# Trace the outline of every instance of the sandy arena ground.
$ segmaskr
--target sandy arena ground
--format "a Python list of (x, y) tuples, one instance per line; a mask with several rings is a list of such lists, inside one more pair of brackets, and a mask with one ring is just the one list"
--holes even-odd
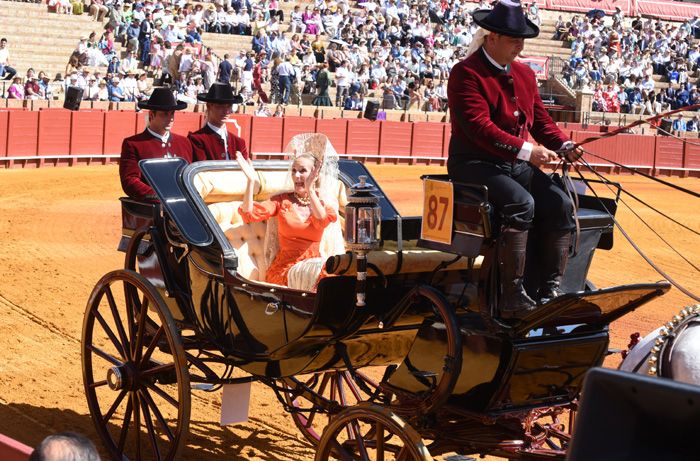
[[(106, 272), (123, 266), (123, 254), (115, 251), (121, 229), (118, 197), (122, 195), (116, 166), (97, 166), (32, 170), (0, 170), (0, 333), (0, 432), (33, 446), (50, 433), (66, 430), (81, 431), (97, 441), (83, 392), (79, 343), (85, 302), (96, 281)], [(184, 459), (230, 460), (239, 459), (288, 460), (313, 459), (313, 450), (302, 438), (271, 392), (262, 385), (254, 385), (249, 423), (223, 428), (218, 425), (219, 395), (200, 394), (192, 400), (192, 422)], [(599, 287), (661, 279), (617, 233), (615, 250), (597, 252), (589, 278)], [(622, 205), (617, 217), (644, 250), (673, 277), (696, 293), (700, 293), (700, 280), (690, 267), (659, 241)], [(419, 175), (428, 172), (443, 172), (442, 168), (382, 165), (370, 167), (385, 190), (405, 215), (417, 214), (421, 211)], [(700, 229), (700, 208), (698, 200), (639, 177), (615, 177), (634, 193), (695, 229)], [(667, 320), (691, 300), (675, 290), (611, 326), (612, 347), (626, 347), (631, 332), (648, 332)], [(686, 256), (699, 265), (699, 239), (629, 200), (631, 204)], [(700, 179), (671, 179), (687, 188), (700, 192)], [(613, 356), (608, 362), (612, 367), (619, 359)]]

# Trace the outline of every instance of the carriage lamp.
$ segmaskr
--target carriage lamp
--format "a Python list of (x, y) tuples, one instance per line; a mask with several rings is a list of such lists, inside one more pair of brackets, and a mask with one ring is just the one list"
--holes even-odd
[(346, 242), (348, 247), (356, 254), (357, 266), (356, 307), (365, 307), (365, 298), (367, 270), (367, 253), (380, 248), (381, 212), (377, 190), (373, 185), (367, 182), (367, 176), (362, 175), (358, 177), (360, 182), (351, 187), (351, 193), (348, 197), (348, 203), (345, 208)]

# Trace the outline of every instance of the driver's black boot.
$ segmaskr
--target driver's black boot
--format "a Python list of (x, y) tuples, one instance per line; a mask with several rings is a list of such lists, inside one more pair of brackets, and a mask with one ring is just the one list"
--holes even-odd
[(540, 288), (537, 296), (539, 304), (544, 304), (555, 298), (565, 293), (560, 290), (561, 280), (567, 264), (571, 239), (571, 232), (567, 230), (565, 231), (551, 231), (543, 234), (540, 243), (540, 259), (541, 279)]
[(498, 256), (499, 273), (501, 289), (501, 294), (498, 305), (501, 318), (508, 319), (521, 319), (536, 308), (536, 303), (527, 294), (523, 286), (523, 280), (525, 268), (528, 231), (521, 231), (513, 229), (505, 229), (502, 234)]

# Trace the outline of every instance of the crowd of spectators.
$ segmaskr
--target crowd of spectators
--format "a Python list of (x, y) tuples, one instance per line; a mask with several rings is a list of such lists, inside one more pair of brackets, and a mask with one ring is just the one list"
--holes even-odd
[[(585, 15), (576, 15), (566, 22), (561, 15), (556, 24), (554, 38), (570, 42), (571, 54), (562, 71), (563, 78), (573, 89), (588, 89), (593, 91), (593, 110), (602, 112), (625, 113), (652, 115), (700, 103), (700, 93), (694, 81), (699, 74), (700, 44), (697, 40), (700, 21), (696, 17), (681, 23), (666, 23), (656, 19), (637, 17), (627, 19), (618, 7), (615, 13), (607, 18), (600, 10), (594, 10)], [(697, 131), (697, 123), (690, 123), (690, 131)]]
[[(231, 8), (234, 14), (246, 13), (252, 15), (251, 31), (253, 35), (250, 52), (243, 51), (232, 60), (232, 78), (247, 101), (256, 96), (265, 103), (296, 104), (309, 94), (307, 102), (323, 106), (333, 105), (349, 109), (362, 109), (366, 97), (371, 94), (380, 97), (384, 108), (415, 109), (429, 111), (442, 111), (446, 109), (446, 85), (451, 67), (463, 58), (476, 30), (470, 14), (473, 9), (490, 7), (484, 0), (480, 4), (425, 0), (382, 0), (378, 2), (359, 1), (352, 10), (346, 0), (328, 3), (324, 0), (317, 0), (303, 7), (296, 5), (286, 20), (275, 2), (268, 3), (268, 9), (257, 10), (234, 3)], [(526, 6), (533, 18), (539, 21), (538, 9)], [(261, 88), (264, 81), (270, 82), (270, 95)], [(330, 86), (336, 87), (334, 101), (329, 96)]]
[[(259, 104), (258, 111), (268, 113), (267, 104), (283, 105), (304, 103), (362, 109), (369, 94), (381, 98), (383, 107), (440, 111), (446, 110), (446, 83), (451, 67), (463, 58), (476, 30), (469, 12), (490, 6), (483, 0), (479, 4), (445, 0), (399, 0), (359, 1), (350, 5), (347, 0), (315, 0), (305, 5), (296, 5), (286, 17), (277, 0), (238, 0), (191, 4), (183, 1), (56, 0), (57, 12), (82, 11), (105, 23), (104, 32), (81, 38), (67, 65), (64, 80), (58, 76), (54, 81), (83, 88), (85, 100), (136, 101), (149, 97), (152, 76), (157, 84), (173, 84), (181, 100), (194, 103), (199, 92), (205, 92), (214, 81), (230, 81), (248, 104)], [(598, 10), (557, 21), (553, 38), (570, 42), (571, 56), (561, 72), (564, 79), (572, 88), (593, 90), (593, 111), (654, 114), (700, 102), (700, 93), (693, 82), (699, 73), (700, 45), (696, 40), (700, 24), (697, 17), (678, 25), (653, 19), (626, 18), (619, 9), (610, 17)], [(9, 64), (5, 43), (0, 42), (0, 76), (13, 81), (8, 97), (52, 97), (47, 75), (17, 80), (16, 71)], [(251, 36), (250, 47), (230, 56), (218, 57), (201, 43), (204, 32)], [(529, 18), (539, 25), (540, 13), (535, 2), (523, 5)], [(124, 58), (117, 55), (114, 42), (121, 42), (126, 49)], [(330, 98), (329, 87), (335, 87), (335, 99)], [(668, 82), (662, 89), (656, 80)]]
[[(191, 4), (181, 1), (56, 0), (53, 8), (62, 13), (83, 11), (106, 25), (103, 32), (80, 38), (65, 70), (64, 86), (76, 84), (84, 89), (84, 99), (104, 100), (105, 96), (110, 101), (135, 101), (148, 96), (150, 89), (139, 84), (152, 76), (157, 84), (172, 84), (183, 101), (196, 102), (196, 93), (204, 91), (215, 81), (231, 81), (247, 103), (300, 104), (333, 105), (350, 109), (362, 109), (369, 94), (382, 98), (383, 107), (442, 111), (446, 109), (446, 83), (451, 67), (463, 57), (476, 29), (469, 14), (473, 9), (490, 7), (485, 0), (478, 4), (444, 0), (382, 0), (378, 2), (360, 1), (351, 6), (347, 0), (315, 0), (303, 6), (297, 4), (286, 18), (277, 0), (238, 0)], [(203, 31), (225, 34), (251, 35), (250, 47), (233, 56), (218, 57), (202, 45)], [(537, 5), (524, 5), (531, 19), (539, 23)], [(122, 58), (116, 54), (116, 41), (126, 46), (126, 56)], [(334, 100), (329, 97), (329, 87), (336, 87)]]

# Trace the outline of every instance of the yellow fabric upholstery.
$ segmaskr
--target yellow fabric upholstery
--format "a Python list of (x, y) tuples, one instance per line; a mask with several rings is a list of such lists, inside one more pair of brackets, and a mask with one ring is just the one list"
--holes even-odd
[[(239, 170), (228, 170), (226, 171), (210, 171), (199, 173), (194, 180), (194, 184), (218, 224), (235, 250), (238, 257), (238, 271), (241, 276), (252, 281), (264, 281), (267, 269), (264, 244), (268, 222), (262, 222), (245, 224), (238, 212), (247, 183), (245, 175)], [(318, 261), (300, 262), (290, 270), (289, 287), (310, 291), (314, 286), (323, 265), (319, 258)], [(283, 191), (289, 171), (285, 170), (258, 170), (261, 184), (261, 189), (255, 197), (256, 200), (264, 200)], [(347, 200), (344, 186), (339, 180), (338, 193), (338, 201), (342, 211)]]
[[(440, 263), (452, 261), (456, 256), (452, 254), (431, 250), (416, 249), (403, 251), (399, 273), (426, 272), (434, 270)], [(374, 265), (385, 275), (396, 273), (399, 261), (398, 252), (385, 250), (373, 251), (368, 254), (368, 263)], [(356, 262), (354, 253), (345, 253), (347, 254), (332, 256), (326, 263), (326, 269), (329, 274), (344, 275), (356, 275)], [(465, 256), (447, 267), (452, 270), (469, 268), (469, 261)], [(481, 256), (476, 259), (473, 268), (480, 267), (482, 260)], [(372, 274), (371, 268), (367, 273)]]
[[(228, 170), (224, 171), (208, 171), (199, 173), (194, 180), (194, 185), (207, 204), (235, 200), (241, 200), (245, 191), (247, 180), (244, 174), (241, 170)], [(258, 171), (261, 184), (261, 189), (254, 199), (258, 200), (266, 200), (271, 196), (284, 191), (288, 173), (286, 169), (279, 170), (264, 170)]]

